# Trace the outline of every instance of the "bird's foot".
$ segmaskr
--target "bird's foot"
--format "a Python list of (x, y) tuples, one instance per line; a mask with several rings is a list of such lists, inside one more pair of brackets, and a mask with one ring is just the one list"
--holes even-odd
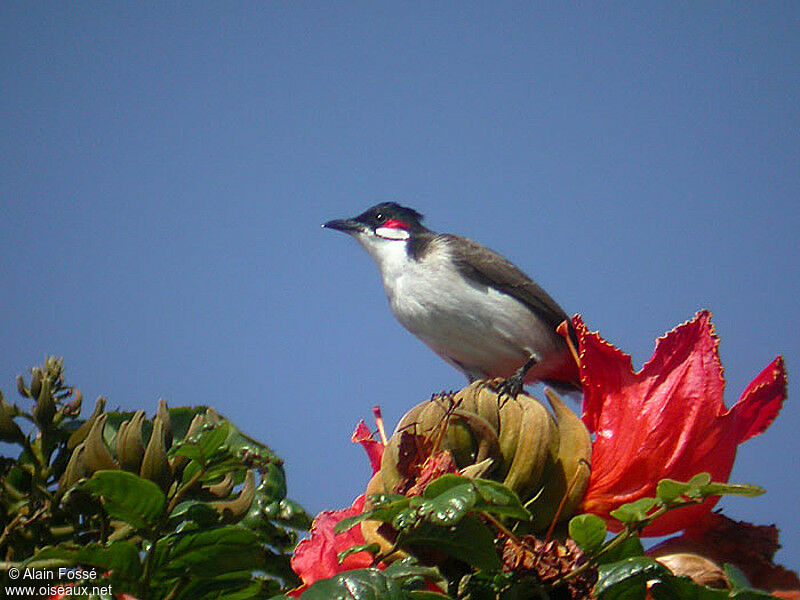
[(535, 358), (530, 357), (514, 374), (500, 383), (497, 390), (499, 397), (506, 395), (514, 400), (523, 390), (525, 377), (527, 373), (537, 362)]

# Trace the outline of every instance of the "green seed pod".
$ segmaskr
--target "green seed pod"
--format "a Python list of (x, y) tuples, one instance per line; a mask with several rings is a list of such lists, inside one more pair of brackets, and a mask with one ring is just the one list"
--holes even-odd
[(88, 435), (83, 443), (85, 447), (85, 451), (83, 454), (83, 462), (90, 473), (100, 470), (109, 470), (118, 469), (118, 466), (111, 456), (109, 451), (105, 444), (103, 437), (103, 431), (108, 415), (102, 414), (96, 418)]
[(238, 496), (230, 500), (226, 500), (214, 501), (210, 503), (224, 519), (229, 522), (238, 520), (246, 515), (253, 501), (255, 494), (255, 478), (252, 470), (248, 470), (246, 474), (245, 482)]
[(24, 379), (22, 375), (18, 375), (16, 379), (18, 393), (22, 396), (27, 398), (32, 397), (29, 389), (25, 385)]
[(67, 442), (67, 449), (72, 450), (85, 440), (97, 419), (104, 411), (106, 400), (104, 397), (100, 396), (97, 400), (93, 413), (77, 430), (72, 433)]
[(56, 406), (51, 391), (50, 379), (44, 378), (41, 383), (35, 406), (32, 412), (36, 424), (42, 429), (48, 428), (51, 424), (56, 411)]
[(59, 488), (58, 493), (63, 494), (73, 485), (81, 479), (91, 475), (91, 473), (85, 464), (84, 457), (86, 450), (85, 441), (76, 447), (73, 451), (64, 472), (59, 481)]
[(173, 441), (173, 435), (167, 403), (165, 399), (159, 399), (159, 404), (157, 412), (157, 416), (160, 416), (163, 423), (164, 433), (164, 445), (166, 450), (169, 450)]
[(566, 521), (574, 515), (588, 488), (590, 472), (591, 450), (591, 438), (587, 429), (579, 417), (564, 404), (557, 395), (548, 389), (545, 393), (556, 417), (559, 433), (559, 444), (556, 452), (552, 458), (554, 467), (542, 483), (541, 492), (528, 506), (534, 517), (531, 529), (537, 531), (547, 528), (555, 517), (562, 500), (563, 504), (558, 515), (557, 522)]
[(14, 443), (24, 439), (24, 435), (19, 427), (14, 420), (19, 411), (15, 407), (8, 404), (0, 391), (0, 441)]
[(33, 368), (32, 371), (30, 389), (30, 393), (33, 398), (38, 398), (42, 388), (43, 374), (40, 368)]
[(139, 475), (156, 483), (165, 491), (169, 489), (173, 476), (168, 459), (165, 447), (164, 433), (165, 425), (161, 415), (157, 414), (154, 420), (152, 433), (143, 457), (140, 470)]
[(127, 471), (138, 473), (145, 453), (145, 449), (142, 438), (142, 425), (145, 415), (145, 411), (137, 411), (130, 421), (123, 422), (118, 431), (115, 446), (116, 456), (121, 468)]
[(381, 466), (382, 478), (386, 491), (395, 491), (407, 475), (402, 470), (400, 443), (404, 432), (414, 433), (435, 445), (438, 438), (438, 449), (450, 451), (459, 470), (491, 459), (494, 463), (488, 467), (481, 465), (483, 475), (502, 482), (523, 497), (534, 492), (550, 458), (551, 450), (558, 447), (558, 432), (554, 420), (544, 406), (530, 396), (521, 393), (516, 399), (502, 398), (484, 382), (476, 382), (456, 393), (437, 397), (413, 408), (401, 419), (385, 450)]

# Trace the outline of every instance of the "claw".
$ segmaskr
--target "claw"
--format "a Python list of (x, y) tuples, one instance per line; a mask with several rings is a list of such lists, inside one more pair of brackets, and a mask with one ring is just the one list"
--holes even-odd
[(527, 373), (537, 362), (535, 358), (531, 356), (514, 374), (500, 383), (497, 390), (499, 396), (507, 395), (514, 400), (523, 390), (525, 377)]

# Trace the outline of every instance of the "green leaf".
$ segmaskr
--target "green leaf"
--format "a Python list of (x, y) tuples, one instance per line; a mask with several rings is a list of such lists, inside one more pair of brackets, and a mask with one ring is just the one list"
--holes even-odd
[(424, 566), (419, 564), (415, 558), (410, 557), (391, 563), (383, 572), (397, 581), (403, 582), (411, 578), (417, 578), (421, 577), (434, 582), (444, 581), (444, 578), (437, 567)]
[(405, 600), (403, 591), (398, 583), (377, 569), (370, 568), (349, 571), (338, 575), (332, 578), (319, 581), (310, 586), (301, 596), (301, 600)]
[(425, 522), (421, 523), (419, 527), (409, 533), (401, 545), (410, 547), (413, 552), (413, 546), (431, 546), (478, 569), (487, 570), (499, 570), (502, 566), (494, 547), (494, 536), (487, 526), (475, 517), (467, 516), (460, 521), (455, 527), (441, 527)]
[(751, 587), (751, 585), (745, 574), (741, 570), (731, 563), (725, 563), (723, 567), (726, 577), (732, 590), (747, 589)]
[(203, 465), (207, 464), (213, 456), (220, 452), (229, 434), (229, 423), (226, 421), (222, 421), (211, 428), (202, 430), (197, 436), (182, 443), (175, 449), (174, 454), (186, 456), (199, 462)]
[(112, 518), (124, 521), (138, 529), (145, 529), (152, 528), (157, 522), (163, 513), (166, 501), (164, 495), (155, 483), (125, 471), (117, 470), (96, 471), (90, 479), (83, 484), (81, 488), (100, 499), (105, 509)]
[(600, 549), (605, 539), (607, 531), (605, 523), (600, 517), (592, 514), (582, 514), (572, 518), (569, 522), (568, 528), (570, 537), (576, 542), (585, 553), (593, 553)]
[(474, 507), (478, 500), (478, 495), (475, 487), (470, 481), (450, 488), (433, 497), (427, 496), (419, 509), (419, 514), (434, 524), (448, 526), (457, 524)]
[(654, 600), (725, 600), (729, 598), (729, 590), (714, 589), (697, 584), (688, 577), (665, 576), (657, 580), (654, 580), (648, 589)]
[(599, 566), (598, 581), (593, 594), (605, 600), (613, 598), (643, 598), (646, 591), (646, 582), (651, 579), (658, 579), (663, 576), (669, 576), (670, 572), (663, 565), (648, 557), (633, 557), (616, 562)]
[(474, 479), (472, 482), (479, 496), (474, 509), (500, 516), (508, 517), (523, 521), (530, 521), (532, 517), (531, 513), (526, 509), (515, 492), (499, 482), (483, 479)]
[(355, 545), (337, 554), (337, 559), (340, 565), (344, 560), (344, 559), (351, 555), (362, 551), (366, 551), (374, 556), (380, 552), (380, 545), (376, 543), (368, 543)]
[(174, 596), (174, 600), (256, 600), (264, 597), (264, 592), (273, 593), (279, 589), (275, 582), (268, 582), (272, 584), (265, 590), (265, 581), (254, 580), (248, 575), (236, 575), (235, 577), (223, 576), (212, 579), (195, 580), (184, 586), (178, 594)]
[(657, 497), (663, 504), (670, 504), (683, 496), (690, 487), (690, 483), (681, 482), (670, 479), (663, 479), (658, 482), (656, 492)]
[(454, 487), (470, 482), (471, 480), (463, 476), (450, 473), (441, 476), (429, 483), (423, 492), (422, 497), (427, 499), (434, 498)]
[(610, 513), (611, 516), (624, 523), (635, 523), (648, 520), (647, 513), (656, 505), (657, 501), (655, 498), (642, 498), (630, 503), (624, 504)]
[(118, 576), (134, 580), (140, 577), (142, 569), (137, 546), (127, 541), (117, 541), (105, 545), (97, 543), (92, 543), (77, 547), (63, 545), (57, 546), (49, 546), (42, 549), (26, 561), (24, 565), (31, 568), (53, 568), (59, 566), (75, 566), (79, 565), (95, 567), (103, 571), (111, 570)]
[(712, 479), (710, 473), (706, 472), (701, 472), (691, 478), (687, 483), (691, 486), (702, 486), (706, 485), (710, 483)]
[(407, 508), (411, 500), (402, 496), (392, 496), (393, 501), (380, 505), (375, 508), (353, 516), (345, 518), (338, 522), (334, 528), (334, 533), (342, 533), (347, 531), (360, 522), (367, 520), (374, 520), (384, 522), (390, 522), (396, 517), (398, 513)]
[[(630, 535), (626, 539), (610, 550), (602, 554), (598, 559), (598, 564), (607, 564), (616, 562), (628, 558), (640, 556), (644, 556), (644, 549), (638, 536), (634, 535)], [(606, 547), (614, 541), (616, 537), (606, 543)], [(626, 534), (617, 534), (621, 536)]]
[(391, 521), (392, 527), (398, 531), (412, 528), (416, 526), (420, 520), (419, 509), (416, 507), (410, 507), (399, 511)]
[(712, 482), (699, 488), (699, 494), (704, 497), (709, 496), (735, 495), (747, 497), (756, 497), (764, 494), (765, 490), (761, 487), (756, 485), (740, 484), (728, 484)]
[(166, 553), (163, 557), (157, 573), (160, 578), (165, 579), (190, 573), (196, 577), (204, 579), (212, 578), (222, 574), (259, 569), (264, 567), (264, 556), (255, 533), (248, 529), (236, 526), (226, 526), (208, 530), (201, 530), (186, 534), (179, 533), (161, 539), (159, 544), (166, 544)]
[(218, 524), (219, 520), (219, 513), (208, 503), (195, 500), (189, 500), (179, 503), (169, 516), (170, 520), (177, 523), (187, 520), (192, 520), (202, 527), (211, 527)]

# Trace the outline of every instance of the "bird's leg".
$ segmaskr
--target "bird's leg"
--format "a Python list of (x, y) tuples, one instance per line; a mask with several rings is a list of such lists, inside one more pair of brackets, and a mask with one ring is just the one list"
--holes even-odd
[(530, 356), (528, 360), (510, 377), (505, 380), (500, 386), (497, 393), (501, 396), (505, 394), (511, 397), (512, 399), (522, 392), (526, 374), (537, 362), (533, 356)]

